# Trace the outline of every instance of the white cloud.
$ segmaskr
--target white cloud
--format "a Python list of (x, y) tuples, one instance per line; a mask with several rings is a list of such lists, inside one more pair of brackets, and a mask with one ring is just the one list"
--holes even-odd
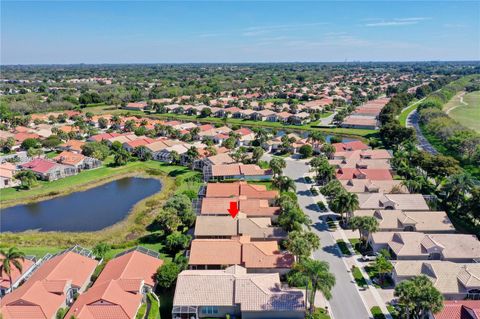
[(371, 22), (364, 24), (364, 26), (371, 27), (397, 26), (414, 25), (426, 20), (430, 20), (432, 18), (424, 17), (409, 17), (407, 18), (398, 18), (387, 20), (389, 19), (370, 19)]

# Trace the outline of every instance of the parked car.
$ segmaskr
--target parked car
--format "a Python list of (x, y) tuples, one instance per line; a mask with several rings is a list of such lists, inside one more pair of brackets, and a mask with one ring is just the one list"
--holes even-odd
[(378, 253), (369, 252), (362, 255), (362, 260), (366, 262), (371, 261), (375, 261), (377, 259), (378, 255)]

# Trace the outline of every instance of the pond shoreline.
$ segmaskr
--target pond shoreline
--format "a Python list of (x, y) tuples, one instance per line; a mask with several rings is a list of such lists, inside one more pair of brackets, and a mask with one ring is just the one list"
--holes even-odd
[[(74, 245), (93, 246), (100, 242), (107, 242), (113, 245), (123, 244), (126, 245), (149, 233), (146, 228), (153, 220), (155, 216), (155, 210), (159, 208), (163, 203), (167, 199), (175, 192), (176, 187), (174, 179), (168, 176), (164, 172), (160, 175), (150, 174), (146, 171), (149, 167), (139, 170), (137, 169), (123, 174), (119, 174), (97, 181), (94, 186), (92, 182), (86, 187), (81, 188), (84, 190), (126, 177), (131, 176), (147, 178), (152, 178), (160, 180), (162, 187), (160, 191), (137, 202), (129, 211), (124, 219), (110, 226), (97, 231), (81, 232), (68, 232), (52, 231), (42, 232), (38, 231), (10, 232), (0, 233), (0, 241), (4, 247), (5, 245), (20, 246), (33, 246), (68, 247)], [(75, 191), (81, 191), (76, 185), (75, 189), (50, 198), (62, 196)], [(39, 198), (35, 198), (34, 202), (39, 200)], [(43, 196), (42, 199), (48, 199)]]

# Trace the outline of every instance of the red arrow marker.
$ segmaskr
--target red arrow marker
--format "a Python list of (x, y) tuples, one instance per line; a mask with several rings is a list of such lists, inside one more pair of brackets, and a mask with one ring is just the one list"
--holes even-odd
[(229, 207), (228, 211), (232, 217), (233, 218), (235, 218), (239, 211), (237, 206), (237, 202), (232, 201), (231, 203), (230, 201), (230, 209)]

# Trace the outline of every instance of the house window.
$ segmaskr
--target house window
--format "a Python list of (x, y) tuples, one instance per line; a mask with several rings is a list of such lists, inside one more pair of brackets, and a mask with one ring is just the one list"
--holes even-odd
[(203, 307), (201, 312), (203, 313), (201, 314), (218, 314), (218, 307), (212, 306), (205, 306), (207, 307)]

